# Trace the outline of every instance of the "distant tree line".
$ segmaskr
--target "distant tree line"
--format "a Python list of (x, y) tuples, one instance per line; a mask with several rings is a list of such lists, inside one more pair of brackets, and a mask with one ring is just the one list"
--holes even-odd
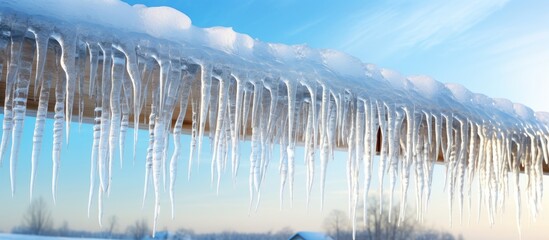
[[(57, 228), (54, 227), (54, 222), (48, 206), (43, 198), (38, 198), (32, 201), (24, 215), (21, 224), (12, 229), (12, 233), (18, 234), (50, 236), (86, 238), (134, 239), (151, 239), (151, 232), (149, 225), (145, 219), (139, 220), (128, 226), (125, 232), (117, 232), (118, 224), (118, 220), (115, 216), (111, 216), (103, 225), (104, 230), (99, 232), (79, 231), (70, 229), (69, 223), (65, 221)], [(270, 240), (287, 240), (293, 233), (293, 229), (285, 228), (277, 232), (257, 233), (242, 233), (229, 231), (217, 233), (195, 233), (191, 230), (182, 228), (174, 232), (161, 231), (156, 233), (155, 239), (186, 240), (212, 240), (216, 239), (233, 240), (253, 240), (257, 239)]]
[[(363, 214), (358, 214), (356, 226), (356, 239), (367, 240), (381, 239), (400, 240), (406, 240), (410, 239), (421, 240), (453, 240), (462, 239), (462, 236), (455, 236), (448, 232), (431, 229), (422, 225), (415, 217), (410, 217), (414, 214), (407, 213), (403, 215), (403, 219), (399, 221), (399, 208), (393, 206), (392, 209), (391, 219), (389, 219), (389, 214), (388, 207), (383, 208), (381, 213), (379, 209), (379, 203), (376, 198), (369, 201), (368, 214), (366, 218), (367, 222), (365, 224)], [(324, 228), (329, 235), (335, 240), (352, 240), (352, 230), (350, 218), (342, 210), (332, 210), (324, 220)], [(361, 212), (362, 207), (358, 207), (357, 210)]]
[(117, 219), (115, 216), (110, 217), (106, 223), (104, 231), (96, 232), (82, 231), (70, 229), (70, 227), (67, 221), (65, 221), (57, 228), (54, 227), (54, 222), (46, 202), (43, 198), (37, 198), (32, 201), (24, 215), (21, 224), (12, 229), (12, 233), (18, 234), (50, 236), (68, 237), (91, 238), (115, 238), (126, 239), (129, 237), (124, 233), (115, 233), (118, 224)]
[[(51, 214), (46, 203), (41, 197), (32, 201), (27, 210), (20, 225), (12, 229), (12, 233), (31, 235), (89, 238), (134, 239), (151, 239), (149, 224), (145, 219), (138, 220), (126, 228), (126, 232), (117, 232), (118, 220), (116, 216), (112, 216), (103, 224), (104, 230), (99, 232), (80, 231), (72, 230), (66, 221), (59, 227), (55, 228)], [(399, 208), (393, 207), (391, 220), (388, 216), (388, 211), (386, 207), (380, 214), (377, 201), (373, 200), (370, 205), (367, 218), (367, 225), (361, 220), (357, 223), (356, 239), (366, 240), (377, 239), (383, 239), (402, 240), (406, 239), (427, 240), (454, 240), (461, 239), (461, 236), (456, 237), (447, 232), (427, 228), (409, 214), (399, 222)], [(182, 228), (174, 232), (161, 231), (156, 233), (155, 239), (186, 240), (253, 240), (257, 239), (268, 240), (288, 240), (295, 232), (287, 226), (278, 232), (254, 233), (245, 233), (230, 231), (215, 233), (195, 233), (193, 230)], [(344, 211), (334, 210), (327, 215), (324, 221), (324, 230), (335, 240), (352, 240), (352, 234), (350, 220)], [(364, 219), (361, 215), (357, 219)]]

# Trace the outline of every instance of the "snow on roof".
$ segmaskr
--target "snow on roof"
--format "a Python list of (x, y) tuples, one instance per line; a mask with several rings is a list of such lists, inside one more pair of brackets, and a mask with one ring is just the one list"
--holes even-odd
[(299, 236), (304, 239), (307, 240), (333, 240), (331, 237), (323, 233), (318, 232), (314, 232), (302, 231), (303, 232), (298, 232), (291, 237), (290, 240), (295, 238)]

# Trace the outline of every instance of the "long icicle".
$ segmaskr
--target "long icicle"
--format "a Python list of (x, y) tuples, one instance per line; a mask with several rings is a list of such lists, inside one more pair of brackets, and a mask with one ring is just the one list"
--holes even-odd
[[(34, 46), (30, 46), (30, 50), (23, 51), (21, 56), (17, 78), (15, 85), (15, 90), (13, 98), (13, 129), (10, 162), (10, 169), (11, 191), (13, 197), (15, 190), (15, 186), (16, 170), (20, 145), (23, 131), (23, 127), (27, 106), (26, 107), (27, 102), (29, 87), (31, 79), (32, 62), (34, 54)], [(29, 43), (25, 40), (25, 45)]]
[[(65, 80), (66, 75), (57, 67), (57, 80), (55, 90), (55, 99), (56, 97), (55, 107), (53, 135), (53, 141), (52, 162), (53, 160), (52, 169), (52, 195), (55, 204), (56, 199), (57, 181), (58, 177), (58, 173), (60, 162), (60, 153), (62, 145), (62, 141), (63, 121), (65, 118), (64, 113), (65, 115), (64, 107), (65, 87), (64, 89), (66, 78)], [(56, 56), (59, 56), (59, 49), (56, 49)]]
[(47, 114), (49, 94), (51, 86), (52, 80), (52, 74), (48, 73), (45, 77), (46, 79), (42, 82), (42, 86), (40, 91), (39, 102), (34, 130), (33, 139), (33, 145), (31, 161), (31, 170), (30, 193), (30, 199), (32, 199), (33, 195), (34, 186), (38, 164), (40, 153), (41, 151), (43, 135), (45, 122)]

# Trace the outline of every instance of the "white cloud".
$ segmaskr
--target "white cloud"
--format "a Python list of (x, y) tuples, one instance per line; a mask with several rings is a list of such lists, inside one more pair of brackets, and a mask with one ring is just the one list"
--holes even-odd
[(473, 0), (461, 1), (435, 1), (429, 0), (410, 3), (401, 1), (393, 2), (389, 4), (381, 4), (373, 8), (357, 10), (357, 12), (348, 17), (345, 21), (352, 24), (340, 45), (342, 49), (352, 52), (361, 49), (383, 48), (386, 56), (407, 48), (429, 48), (449, 39), (453, 38), (474, 26), (505, 5), (509, 0), (499, 0), (477, 1)]

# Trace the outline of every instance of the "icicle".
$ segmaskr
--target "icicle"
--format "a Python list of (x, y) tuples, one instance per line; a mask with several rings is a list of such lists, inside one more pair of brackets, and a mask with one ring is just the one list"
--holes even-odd
[(310, 200), (310, 193), (312, 189), (313, 180), (314, 174), (314, 151), (313, 126), (313, 118), (312, 107), (309, 103), (309, 110), (307, 113), (306, 127), (305, 134), (305, 153), (306, 177), (306, 199), (307, 209), (309, 208)]
[[(139, 118), (141, 110), (141, 104), (144, 99), (142, 91), (142, 78), (139, 72), (138, 59), (136, 52), (131, 50), (136, 48), (130, 45), (121, 48), (120, 50), (125, 54), (126, 58), (126, 65), (127, 71), (132, 83), (133, 89), (133, 97), (134, 133), (133, 163), (135, 161), (138, 136), (139, 122)], [(130, 50), (124, 50), (128, 48)]]
[(198, 148), (198, 166), (200, 166), (202, 142), (207, 116), (209, 106), (210, 102), (212, 77), (211, 74), (211, 66), (207, 65), (203, 65), (202, 68), (201, 77), (200, 112), (199, 117)]
[[(19, 64), (17, 78), (15, 84), (13, 99), (13, 128), (10, 161), (10, 169), (11, 191), (13, 197), (15, 190), (15, 186), (16, 170), (21, 139), (23, 131), (23, 127), (26, 111), (26, 107), (29, 87), (31, 79), (32, 62), (34, 54), (34, 44), (29, 49), (22, 52)], [(25, 45), (29, 44), (27, 41)]]
[[(437, 142), (436, 141), (436, 135), (434, 140), (433, 137), (433, 117), (432, 113), (425, 112), (426, 118), (427, 129), (428, 139), (426, 143), (427, 145), (425, 151), (426, 151), (425, 158), (424, 163), (425, 161), (426, 177), (424, 178), (425, 182), (425, 192), (424, 201), (425, 205), (423, 206), (424, 212), (429, 208), (429, 204), (431, 192), (432, 181), (434, 166), (437, 160), (438, 156), (438, 144), (434, 148), (433, 141)], [(435, 116), (435, 129), (437, 121)], [(436, 129), (434, 133), (436, 134)]]
[(378, 169), (379, 187), (379, 214), (381, 214), (383, 209), (383, 183), (386, 169), (387, 145), (388, 138), (387, 133), (387, 129), (388, 125), (386, 115), (386, 109), (383, 103), (376, 101), (376, 105), (377, 105), (379, 125), (381, 130), (381, 145), (379, 165)]
[[(457, 157), (458, 147), (456, 144), (448, 144), (448, 151), (447, 170), (448, 174), (446, 178), (447, 182), (448, 180), (450, 181), (446, 183), (449, 185), (448, 195), (449, 211), (449, 221), (451, 227), (453, 223), (452, 218), (453, 206), (453, 202), (455, 190), (455, 175)], [(454, 133), (454, 130), (452, 130), (451, 138), (452, 138), (451, 142), (460, 142), (459, 134)]]
[[(55, 108), (53, 134), (53, 145), (52, 158), (53, 162), (52, 179), (52, 192), (54, 203), (56, 199), (56, 194), (58, 174), (59, 167), (60, 161), (60, 153), (62, 145), (62, 141), (63, 121), (65, 119), (64, 112), (65, 114), (64, 107), (65, 87), (66, 78), (65, 80), (66, 75), (64, 75), (58, 68), (57, 70), (58, 76), (55, 91), (55, 99), (56, 97)], [(57, 49), (56, 57), (59, 55), (59, 50)]]
[(39, 158), (41, 150), (43, 136), (45, 121), (47, 114), (49, 94), (51, 86), (52, 78), (51, 73), (46, 75), (45, 79), (42, 83), (39, 99), (39, 103), (37, 111), (36, 120), (34, 129), (33, 140), (33, 145), (31, 163), (31, 169), (30, 192), (30, 199), (32, 199), (35, 179), (38, 165)]
[[(121, 104), (122, 116), (120, 130), (119, 142), (120, 162), (120, 167), (123, 168), (124, 156), (124, 152), (126, 139), (127, 129), (129, 125), (129, 121), (130, 107), (135, 103), (132, 103), (132, 97), (134, 101), (139, 101), (133, 98), (132, 86), (133, 86), (131, 78), (124, 76), (123, 78), (122, 87), (123, 93), (123, 98)], [(138, 116), (134, 113), (134, 117), (138, 119)], [(134, 129), (139, 129), (136, 125)], [(130, 63), (126, 62), (126, 66)], [(135, 108), (139, 108), (137, 107), (133, 106)]]
[(330, 114), (328, 122), (327, 135), (328, 135), (327, 139), (329, 150), (330, 155), (330, 159), (333, 160), (334, 158), (334, 151), (336, 143), (336, 137), (337, 115), (337, 108), (335, 96), (332, 92), (332, 97), (330, 100)]
[(444, 189), (447, 189), (448, 179), (449, 181), (451, 173), (453, 170), (453, 166), (454, 162), (450, 160), (451, 149), (453, 146), (453, 115), (442, 114), (442, 115), (445, 119), (446, 124), (445, 129), (446, 127), (446, 141), (442, 142), (443, 151), (443, 155), (445, 163), (446, 169), (446, 175), (444, 185)]
[(105, 191), (99, 185), (98, 196), (98, 218), (99, 226), (102, 227), (103, 209), (103, 195)]
[(102, 111), (101, 107), (100, 98), (96, 98), (94, 113), (93, 137), (92, 152), (91, 152), (90, 182), (88, 202), (88, 217), (90, 216), (90, 212), (94, 189), (95, 181), (96, 168), (98, 165), (98, 154), (100, 141), (101, 127), (101, 119)]
[(232, 139), (232, 154), (231, 159), (232, 165), (232, 169), (231, 173), (234, 180), (236, 179), (238, 168), (240, 155), (239, 150), (239, 141), (241, 122), (242, 94), (243, 94), (244, 82), (240, 77), (236, 77), (236, 93), (234, 107), (231, 101), (230, 112), (231, 114), (233, 108), (234, 108), (234, 112), (230, 118), (232, 122), (230, 123), (233, 125), (234, 131), (231, 135)]
[[(97, 170), (100, 166), (99, 165), (99, 146), (101, 141), (100, 136), (101, 138), (102, 114), (102, 95), (102, 87), (101, 80), (96, 86), (95, 81), (95, 75), (97, 71), (98, 63), (98, 52), (97, 45), (93, 45), (89, 45), (90, 53), (90, 89), (89, 96), (94, 96), (95, 105), (94, 110), (93, 137), (92, 149), (90, 163), (90, 181), (88, 201), (88, 217), (90, 216), (90, 212), (95, 186), (95, 177)], [(98, 208), (102, 207), (102, 203), (98, 203)], [(98, 191), (101, 192), (101, 184)], [(102, 198), (98, 195), (98, 201)], [(96, 49), (93, 52), (92, 49)], [(101, 221), (101, 218), (98, 220)]]
[(109, 72), (111, 68), (112, 52), (110, 43), (99, 44), (103, 53), (103, 61), (101, 85), (101, 93), (98, 97), (102, 97), (101, 104), (101, 123), (100, 138), (98, 156), (98, 162), (99, 180), (101, 188), (106, 192), (108, 191), (108, 168), (109, 146), (110, 122), (111, 105), (110, 104), (111, 87), (112, 81)]
[[(417, 204), (420, 211), (418, 211), (420, 215), (419, 220), (420, 222), (424, 222), (424, 216), (426, 212), (428, 204), (426, 197), (428, 190), (426, 189), (430, 188), (433, 165), (433, 162), (431, 162), (431, 154), (432, 148), (429, 144), (429, 140), (430, 140), (428, 136), (422, 135), (420, 138), (420, 142), (423, 142), (423, 152), (421, 158), (422, 163), (423, 161), (424, 176), (422, 177), (423, 181), (422, 183), (423, 185), (422, 189), (421, 196), (422, 201)], [(430, 116), (426, 113), (427, 117), (426, 121), (431, 121)], [(423, 134), (425, 134), (425, 129), (423, 129)]]
[(249, 82), (245, 82), (245, 86), (243, 98), (242, 103), (242, 112), (243, 110), (242, 117), (242, 121), (241, 125), (242, 129), (242, 138), (246, 137), (246, 132), (248, 128), (249, 111), (250, 111), (252, 103), (252, 98), (253, 94), (251, 92), (252, 87), (253, 89), (253, 85)]
[(150, 177), (153, 164), (153, 147), (155, 140), (155, 120), (156, 116), (155, 112), (156, 108), (153, 103), (153, 105), (151, 105), (151, 113), (149, 117), (149, 141), (147, 151), (145, 166), (145, 180), (144, 184), (143, 205), (144, 205), (148, 190), (149, 179)]
[[(226, 171), (227, 162), (228, 158), (229, 145), (231, 141), (230, 121), (226, 120), (223, 123), (222, 140), (220, 143), (219, 151), (220, 151), (219, 155), (221, 158), (219, 162), (220, 164), (221, 165), (217, 167), (217, 172), (218, 176), (221, 176), (222, 171)], [(220, 192), (219, 191), (221, 183), (221, 179), (222, 178), (218, 177), (217, 188), (216, 190), (218, 194)], [(226, 113), (225, 119), (229, 118), (228, 110)]]
[[(215, 125), (215, 135), (213, 143), (213, 150), (212, 165), (214, 161), (218, 164), (221, 162), (220, 157), (218, 154), (219, 150), (219, 146), (221, 145), (220, 141), (224, 141), (222, 134), (224, 122), (228, 120), (225, 119), (226, 115), (229, 86), (229, 73), (223, 73), (219, 80), (219, 93), (217, 111), (217, 122)], [(217, 179), (218, 177), (217, 194), (219, 191), (220, 169), (218, 166), (218, 174)], [(212, 175), (212, 181), (213, 179), (213, 173)]]
[(321, 152), (320, 155), (320, 167), (321, 165), (320, 174), (320, 207), (323, 211), (325, 190), (326, 172), (327, 164), (330, 152), (329, 142), (328, 129), (328, 118), (330, 110), (330, 99), (329, 90), (327, 86), (322, 86), (322, 100), (321, 104), (320, 129), (321, 130), (320, 137)]
[(190, 149), (189, 154), (190, 154), (188, 162), (188, 180), (190, 180), (192, 169), (192, 167), (193, 155), (196, 149), (196, 144), (198, 136), (198, 102), (197, 100), (198, 96), (195, 96), (195, 92), (197, 92), (193, 90), (192, 89), (191, 94), (192, 119), (191, 134)]
[(21, 56), (21, 51), (23, 43), (24, 37), (25, 32), (16, 32), (16, 28), (12, 32), (10, 53), (11, 59), (7, 62), (9, 63), (6, 81), (5, 98), (3, 110), (4, 117), (3, 124), (3, 131), (2, 140), (0, 146), (0, 165), (2, 165), (5, 154), (7, 147), (8, 142), (12, 137), (13, 123), (14, 125), (13, 112), (13, 92), (15, 89), (16, 78), (18, 74), (19, 67), (19, 63)]
[(78, 41), (77, 50), (77, 59), (76, 63), (77, 71), (78, 95), (78, 114), (79, 132), (81, 128), (84, 117), (85, 99), (85, 89), (84, 91), (85, 80), (86, 48), (84, 44)]
[(307, 204), (307, 210), (309, 205), (310, 199), (310, 194), (312, 187), (314, 176), (314, 166), (315, 150), (317, 146), (317, 141), (318, 129), (316, 119), (317, 119), (316, 96), (316, 86), (309, 84), (303, 84), (307, 89), (310, 96), (310, 101), (309, 110), (307, 115), (306, 130), (305, 136), (306, 138), (305, 144), (306, 149), (306, 153), (305, 157), (306, 159), (307, 173), (307, 190), (306, 194)]
[(166, 127), (164, 121), (161, 116), (157, 116), (155, 120), (154, 133), (153, 153), (152, 164), (152, 171), (154, 191), (155, 195), (154, 214), (153, 232), (153, 236), (156, 231), (157, 227), (158, 216), (160, 209), (160, 185), (161, 163), (163, 155), (165, 140), (165, 131)]
[(468, 124), (467, 120), (459, 118), (457, 119), (460, 124), (460, 128), (461, 138), (457, 160), (458, 168), (457, 185), (459, 193), (458, 198), (459, 205), (460, 209), (460, 223), (462, 223), (463, 213), (463, 199), (464, 185), (466, 170), (466, 156), (468, 149), (467, 149), (469, 138), (469, 131)]
[[(123, 166), (124, 156), (124, 148), (126, 139), (126, 135), (129, 124), (129, 104), (127, 99), (126, 98), (122, 100), (121, 105), (122, 117), (120, 125), (119, 144), (119, 152), (120, 168), (124, 167)], [(128, 93), (129, 94), (125, 88), (124, 91), (124, 95), (125, 97)]]
[(423, 144), (422, 140), (423, 140), (420, 136), (423, 119), (422, 120), (423, 115), (418, 111), (414, 107), (414, 111), (413, 115), (414, 119), (413, 132), (413, 147), (414, 145), (413, 154), (413, 161), (415, 165), (415, 177), (416, 183), (415, 181), (416, 189), (416, 219), (419, 220), (421, 219), (421, 210), (423, 198), (422, 197), (424, 178), (425, 176), (423, 167), (424, 167), (423, 159), (421, 155)]
[(476, 124), (475, 124), (469, 120), (470, 128), (470, 133), (471, 131), (469, 142), (469, 152), (467, 164), (467, 174), (469, 178), (468, 181), (468, 213), (469, 217), (468, 221), (470, 224), (470, 218), (472, 214), (471, 211), (471, 198), (472, 200), (471, 192), (474, 176), (475, 170), (475, 166), (478, 160), (477, 159), (477, 146), (478, 144), (476, 142), (478, 133), (477, 132)]
[(400, 139), (398, 135), (400, 129), (396, 128), (401, 125), (398, 122), (400, 116), (395, 116), (395, 114), (398, 114), (394, 105), (390, 104), (384, 106), (387, 108), (387, 137), (388, 145), (388, 154), (387, 159), (388, 165), (389, 181), (390, 189), (388, 213), (388, 221), (390, 222), (392, 219), (393, 199), (394, 189), (396, 184), (398, 164), (398, 155), (400, 147), (398, 142)]
[(295, 118), (296, 112), (295, 114), (296, 108), (295, 110), (296, 102), (296, 89), (297, 87), (294, 81), (283, 79), (286, 85), (288, 94), (288, 144), (287, 148), (288, 162), (288, 178), (290, 193), (290, 202), (293, 206), (293, 193), (294, 171), (295, 135), (294, 130), (296, 120)]
[(261, 132), (260, 126), (259, 113), (262, 97), (262, 85), (259, 83), (255, 83), (254, 86), (253, 102), (252, 109), (252, 129), (250, 163), (250, 175), (249, 179), (250, 197), (250, 210), (253, 202), (254, 195), (257, 195), (259, 191), (259, 183), (261, 178), (260, 173), (260, 159), (261, 153), (260, 130)]
[(372, 100), (364, 101), (364, 106), (366, 115), (365, 118), (367, 119), (365, 127), (364, 151), (364, 177), (363, 208), (363, 221), (366, 227), (368, 224), (368, 197), (372, 172), (372, 164), (374, 157), (376, 153), (377, 133), (377, 113), (376, 106), (374, 105)]
[(174, 196), (174, 192), (175, 182), (177, 174), (177, 161), (179, 160), (181, 153), (181, 149), (180, 136), (183, 123), (186, 114), (189, 94), (190, 92), (190, 79), (186, 78), (183, 78), (183, 86), (181, 90), (179, 114), (175, 124), (173, 133), (174, 145), (174, 152), (171, 158), (170, 163), (170, 189), (171, 215), (173, 220), (175, 217)]
[[(277, 97), (273, 93), (273, 87), (270, 82), (272, 79), (266, 77), (263, 81), (263, 87), (261, 99), (260, 114), (260, 139), (261, 145), (260, 168), (260, 174), (259, 189), (261, 189), (261, 186), (265, 179), (268, 166), (270, 161), (272, 150), (272, 144), (271, 139), (272, 137), (271, 126), (274, 116), (274, 112), (276, 109), (276, 99), (272, 100)], [(264, 94), (265, 89), (271, 93), (269, 94)]]
[(36, 97), (40, 88), (43, 86), (43, 77), (44, 67), (46, 63), (47, 49), (48, 51), (49, 33), (50, 29), (46, 26), (40, 26), (42, 27), (46, 27), (46, 29), (40, 29), (42, 30), (31, 28), (35, 35), (36, 47), (37, 56), (36, 54), (36, 67), (34, 85), (34, 96)]
[(405, 157), (402, 163), (401, 186), (401, 203), (399, 217), (399, 222), (401, 222), (405, 219), (406, 209), (407, 193), (410, 179), (409, 181), (410, 168), (412, 164), (413, 158), (413, 153), (414, 143), (413, 138), (414, 138), (415, 112), (415, 108), (406, 106), (403, 109), (406, 115), (406, 136), (405, 153)]
[[(354, 215), (353, 207), (354, 200), (353, 196), (354, 184), (353, 174), (354, 168), (354, 163), (356, 160), (356, 153), (355, 149), (356, 145), (355, 130), (355, 124), (356, 120), (351, 110), (350, 116), (344, 122), (348, 121), (348, 123), (350, 130), (348, 137), (347, 144), (347, 156), (346, 169), (346, 173), (348, 192), (348, 212), (350, 216)], [(346, 116), (346, 114), (343, 115)]]
[[(111, 83), (110, 96), (109, 100), (111, 113), (110, 117), (110, 122), (109, 145), (108, 170), (107, 178), (108, 180), (106, 187), (106, 191), (108, 195), (110, 195), (112, 178), (112, 165), (115, 159), (118, 144), (119, 144), (121, 128), (121, 96), (122, 84), (124, 81), (124, 70), (125, 62), (123, 58), (116, 53), (113, 53), (112, 55)], [(123, 151), (123, 149), (119, 149), (119, 151)]]
[(89, 91), (88, 95), (91, 97), (97, 97), (96, 89), (95, 85), (97, 72), (99, 64), (99, 47), (96, 43), (87, 43), (88, 50), (88, 54), (90, 57), (89, 62), (90, 60), (89, 73)]
[[(155, 189), (155, 201), (156, 203), (157, 187), (155, 167), (155, 164), (159, 164), (158, 174), (162, 176), (163, 184), (165, 191), (166, 183), (166, 166), (165, 159), (166, 161), (165, 147), (168, 145), (166, 140), (167, 136), (161, 135), (156, 135), (156, 133), (166, 131), (169, 125), (163, 125), (162, 127), (166, 129), (161, 130), (156, 130), (157, 125), (156, 124), (160, 121), (165, 121), (164, 118), (167, 118), (166, 114), (168, 107), (166, 103), (168, 101), (169, 93), (169, 87), (172, 82), (170, 76), (171, 61), (170, 61), (162, 56), (153, 56), (154, 60), (157, 62), (160, 67), (159, 76), (158, 81), (153, 86), (158, 89), (158, 113), (155, 120), (155, 144), (153, 144), (153, 181)], [(161, 148), (154, 149), (154, 147), (159, 139), (163, 139), (162, 140)], [(156, 211), (155, 214), (156, 217)]]
[(65, 86), (65, 123), (66, 127), (65, 131), (66, 135), (66, 142), (69, 143), (70, 129), (70, 123), (72, 118), (73, 104), (76, 86), (76, 77), (77, 75), (75, 66), (77, 38), (72, 29), (64, 29), (65, 32), (60, 36), (55, 36), (56, 40), (60, 43), (61, 47), (61, 57), (60, 64), (65, 74), (66, 83)]
[[(216, 76), (211, 78), (216, 80), (211, 82), (210, 99), (208, 114), (208, 125), (211, 130), (209, 132), (210, 147), (210, 152), (213, 153), (215, 145), (214, 144), (214, 137), (217, 123), (218, 115), (217, 116), (218, 110), (220, 90), (220, 80)], [(211, 70), (213, 71), (212, 76), (219, 70), (216, 68)]]
[[(280, 189), (279, 193), (280, 203), (280, 208), (282, 211), (283, 203), (283, 195), (285, 187), (286, 182), (288, 177), (288, 157), (286, 149), (287, 149), (288, 145), (288, 139), (285, 135), (283, 133), (280, 139), (280, 163), (279, 167), (280, 181)], [(287, 128), (287, 121), (284, 121), (284, 125), (283, 129)]]
[[(261, 185), (263, 181), (265, 176), (266, 168), (268, 166), (270, 155), (270, 149), (267, 145), (267, 129), (269, 106), (270, 99), (270, 95), (266, 94), (262, 94), (265, 90), (263, 88), (260, 103), (259, 123), (260, 147), (259, 168), (258, 196), (255, 210), (257, 211), (261, 198)], [(263, 81), (262, 89), (265, 85)]]
[(477, 129), (479, 130), (479, 136), (480, 140), (479, 145), (479, 155), (476, 168), (477, 170), (477, 175), (479, 176), (478, 183), (478, 201), (477, 222), (481, 221), (480, 220), (480, 215), (482, 204), (482, 198), (483, 190), (482, 188), (485, 181), (485, 146), (486, 140), (485, 142), (486, 130), (484, 124), (480, 125), (477, 125)]

